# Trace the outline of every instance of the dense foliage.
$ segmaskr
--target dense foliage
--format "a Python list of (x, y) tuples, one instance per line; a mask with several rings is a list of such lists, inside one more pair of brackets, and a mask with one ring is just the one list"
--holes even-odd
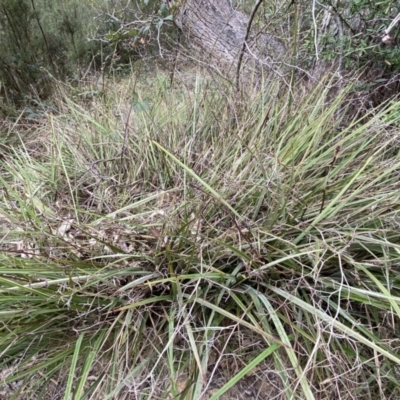
[[(391, 0), (375, 1), (364, 0), (336, 2), (332, 0), (327, 0), (320, 2), (308, 2), (308, 7), (303, 3), (304, 10), (301, 11), (301, 28), (299, 34), (299, 57), (307, 64), (307, 60), (315, 62), (316, 57), (336, 65), (342, 76), (349, 75), (355, 71), (358, 73), (363, 72), (359, 87), (360, 91), (369, 94), (369, 99), (373, 105), (378, 105), (390, 98), (397, 95), (400, 88), (398, 84), (400, 71), (400, 44), (399, 40), (400, 24), (396, 23), (391, 27), (392, 23), (400, 13), (399, 3)], [(389, 36), (384, 32), (391, 26)]]
[[(398, 7), (387, 1), (318, 2), (264, 1), (254, 22), (255, 29), (274, 29), (287, 46), (289, 55), (304, 68), (320, 60), (336, 60), (335, 66), (363, 71), (362, 89), (343, 80), (339, 91), (331, 93), (338, 76), (327, 76), (310, 92), (297, 80), (272, 82), (261, 91), (253, 84), (240, 91), (228, 81), (193, 62), (175, 63), (172, 71), (151, 62), (141, 69), (131, 62), (139, 55), (163, 55), (172, 42), (171, 11), (164, 2), (149, 0), (126, 2), (111, 0), (101, 4), (72, 0), (0, 0), (0, 88), (2, 112), (9, 113), (12, 105), (25, 105), (25, 114), (0, 121), (0, 396), (11, 400), (158, 399), (212, 400), (281, 398), (290, 400), (373, 399), (397, 400), (400, 395), (400, 153), (400, 102), (392, 95), (392, 101), (354, 114), (354, 93), (382, 85), (395, 95), (397, 25), (391, 30), (392, 43), (387, 48), (381, 41), (381, 30), (393, 21)], [(236, 1), (237, 6), (250, 13), (255, 1)], [(332, 11), (330, 23), (323, 29), (327, 8)], [(368, 32), (365, 42), (355, 32)]]
[[(345, 93), (327, 106), (327, 92), (320, 89), (295, 104), (285, 88), (276, 86), (263, 93), (243, 96), (199, 77), (189, 76), (170, 89), (168, 76), (153, 74), (138, 81), (106, 82), (104, 95), (76, 103), (66, 94), (58, 99), (59, 115), (47, 114), (17, 146), (1, 148), (0, 233), (0, 313), (1, 317), (0, 368), (3, 392), (13, 399), (123, 399), (174, 398), (199, 399), (204, 392), (207, 399), (243, 398), (251, 393), (257, 398), (315, 399), (398, 398), (400, 292), (399, 279), (400, 240), (399, 217), (399, 102), (362, 120), (338, 121)], [(22, 126), (14, 124), (12, 130), (19, 132)]]
[(4, 107), (8, 104), (34, 101), (39, 102), (52, 92), (52, 87), (57, 79), (79, 78), (89, 66), (96, 51), (91, 42), (87, 40), (91, 33), (93, 14), (90, 5), (84, 2), (75, 0), (62, 1), (34, 0), (0, 0), (0, 79), (1, 83), (0, 92), (5, 103)]
[[(118, 21), (114, 11), (115, 5), (98, 1), (89, 2), (76, 0), (0, 0), (0, 92), (1, 98), (0, 111), (7, 116), (14, 105), (36, 106), (37, 109), (43, 108), (43, 103), (52, 93), (58, 81), (66, 81), (75, 84), (95, 71), (99, 72), (110, 66), (129, 65), (138, 53), (137, 43), (121, 44), (121, 38), (130, 39), (136, 35), (135, 31), (123, 32), (120, 37), (115, 31)], [(124, 14), (134, 18), (133, 12)]]

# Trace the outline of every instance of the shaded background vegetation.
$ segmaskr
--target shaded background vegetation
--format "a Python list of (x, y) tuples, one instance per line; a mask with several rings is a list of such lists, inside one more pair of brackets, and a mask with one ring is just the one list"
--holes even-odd
[[(180, 47), (179, 34), (172, 24), (173, 9), (161, 0), (142, 0), (127, 2), (112, 0), (105, 2), (94, 0), (85, 2), (76, 0), (0, 0), (0, 108), (4, 116), (11, 111), (10, 106), (20, 106), (47, 99), (51, 94), (55, 81), (60, 80), (72, 83), (93, 72), (119, 71), (130, 70), (130, 64), (139, 57), (153, 55), (158, 57), (158, 61), (168, 66), (174, 47)], [(391, 33), (392, 40), (386, 44), (382, 43), (383, 32), (400, 11), (399, 5), (389, 0), (374, 2), (368, 0), (342, 1), (327, 0), (319, 3), (276, 0), (264, 2), (257, 15), (256, 22), (260, 28), (269, 30), (279, 37), (292, 55), (292, 63), (306, 70), (322, 60), (336, 66), (344, 74), (363, 70), (363, 79), (359, 89), (364, 93), (368, 93), (375, 105), (397, 94), (400, 59), (398, 28), (394, 28)], [(235, 0), (236, 6), (247, 13), (251, 12), (255, 0)]]
[(93, 22), (93, 10), (89, 3), (74, 0), (60, 1), (38, 0), (0, 0), (0, 69), (1, 93), (3, 100), (6, 104), (18, 104), (36, 99), (38, 101), (45, 99), (51, 94), (54, 80), (77, 79), (90, 64), (98, 51), (95, 44), (87, 39), (95, 29)]
[[(121, 70), (142, 55), (141, 51), (147, 43), (140, 39), (146, 35), (148, 27), (144, 26), (138, 29), (121, 30), (122, 24), (117, 10), (128, 20), (134, 18), (138, 9), (133, 2), (128, 9), (112, 2), (68, 0), (64, 1), (42, 0), (0, 0), (0, 94), (1, 98), (0, 109), (4, 115), (12, 111), (14, 106), (27, 105), (40, 102), (49, 98), (57, 81), (76, 83), (91, 73), (103, 71), (108, 66)], [(142, 12), (151, 11), (148, 6)]]

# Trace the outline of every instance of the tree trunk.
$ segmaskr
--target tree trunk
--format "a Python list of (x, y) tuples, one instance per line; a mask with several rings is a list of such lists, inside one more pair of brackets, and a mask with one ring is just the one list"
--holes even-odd
[(286, 51), (281, 42), (271, 34), (265, 33), (259, 33), (255, 34), (250, 31), (248, 36), (249, 19), (246, 15), (234, 9), (230, 0), (183, 0), (175, 20), (177, 25), (188, 39), (188, 43), (197, 50), (201, 50), (204, 62), (219, 66), (225, 66), (224, 70), (231, 75), (235, 74), (243, 49), (242, 71), (250, 72), (256, 70), (259, 74), (263, 67), (271, 68), (274, 63), (285, 55)]

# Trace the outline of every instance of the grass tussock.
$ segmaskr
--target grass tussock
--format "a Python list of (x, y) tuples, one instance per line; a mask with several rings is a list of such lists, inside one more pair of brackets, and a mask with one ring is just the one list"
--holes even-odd
[[(11, 146), (2, 141), (0, 187), (0, 311), (1, 321), (0, 358), (1, 392), (13, 399), (227, 399), (231, 398), (344, 399), (399, 398), (399, 331), (400, 301), (399, 138), (400, 102), (360, 120), (337, 121), (345, 106), (342, 96), (329, 104), (322, 88), (295, 105), (274, 86), (257, 95), (240, 96), (197, 76), (190, 86), (169, 87), (161, 74), (154, 83), (115, 82), (101, 96), (77, 101), (60, 92), (57, 113), (47, 113), (27, 136)], [(9, 128), (18, 133), (18, 123)]]

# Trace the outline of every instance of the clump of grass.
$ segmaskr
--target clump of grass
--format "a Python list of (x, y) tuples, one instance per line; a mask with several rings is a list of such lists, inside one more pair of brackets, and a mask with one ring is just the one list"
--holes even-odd
[[(80, 104), (60, 95), (58, 115), (48, 114), (29, 141), (2, 151), (1, 192), (0, 313), (2, 321), (0, 348), (1, 380), (13, 398), (111, 399), (116, 398), (220, 398), (251, 377), (260, 399), (275, 396), (291, 399), (366, 398), (397, 398), (399, 387), (398, 319), (400, 315), (398, 268), (400, 255), (398, 153), (399, 102), (360, 121), (337, 121), (337, 109), (343, 110), (343, 96), (328, 105), (324, 89), (318, 89), (291, 112), (288, 100), (272, 87), (258, 95), (237, 99), (237, 92), (224, 91), (197, 76), (192, 89), (168, 88), (161, 75), (156, 84), (116, 83), (103, 96)], [(259, 385), (273, 373), (268, 390)]]

